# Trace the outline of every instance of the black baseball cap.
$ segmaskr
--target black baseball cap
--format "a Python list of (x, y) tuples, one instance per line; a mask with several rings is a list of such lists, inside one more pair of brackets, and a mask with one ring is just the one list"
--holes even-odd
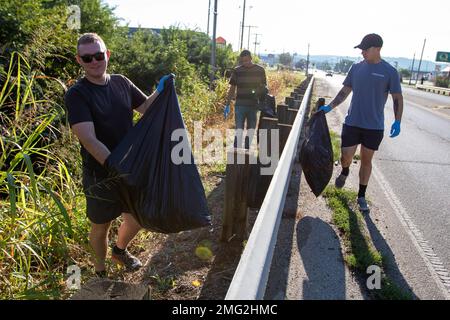
[(372, 34), (368, 34), (365, 36), (364, 37), (359, 45), (358, 45), (353, 48), (359, 48), (363, 50), (366, 50), (372, 47), (382, 47), (383, 43), (382, 37), (377, 34), (373, 33)]

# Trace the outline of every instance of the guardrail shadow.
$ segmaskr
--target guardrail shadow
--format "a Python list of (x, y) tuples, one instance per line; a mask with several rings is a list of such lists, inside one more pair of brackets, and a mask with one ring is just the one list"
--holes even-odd
[(303, 299), (308, 300), (326, 299), (327, 300), (343, 300), (347, 298), (346, 293), (346, 280), (344, 261), (339, 240), (335, 232), (331, 226), (320, 218), (308, 217), (304, 217), (297, 225), (296, 231), (299, 251), (306, 275), (302, 280), (302, 287)]
[[(321, 219), (307, 216), (301, 217), (301, 211), (297, 212), (297, 207), (300, 194), (301, 180), (301, 166), (296, 163), (291, 179), (291, 183), (283, 218), (281, 222), (271, 267), (265, 299), (283, 300), (288, 299), (303, 299), (307, 300), (328, 299), (346, 299), (345, 276), (344, 263), (338, 238), (332, 227)], [(303, 263), (305, 274), (292, 274), (290, 269), (292, 261), (291, 254), (299, 254), (298, 263)], [(297, 238), (298, 253), (293, 251), (294, 238)], [(294, 193), (297, 197), (291, 197)], [(298, 222), (295, 218), (300, 218)], [(292, 210), (295, 205), (295, 211)]]

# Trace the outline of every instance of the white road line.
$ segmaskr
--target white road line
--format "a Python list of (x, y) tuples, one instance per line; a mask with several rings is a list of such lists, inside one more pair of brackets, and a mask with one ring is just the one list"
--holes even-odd
[(444, 266), (440, 258), (436, 254), (429, 244), (424, 238), (420, 230), (415, 225), (405, 209), (393, 191), (390, 185), (376, 165), (372, 164), (372, 171), (375, 178), (386, 197), (390, 203), (397, 217), (403, 226), (406, 232), (415, 246), (419, 254), (425, 263), (433, 279), (436, 283), (438, 287), (442, 292), (447, 300), (450, 300), (450, 287), (448, 287), (448, 281), (450, 273), (448, 271)]

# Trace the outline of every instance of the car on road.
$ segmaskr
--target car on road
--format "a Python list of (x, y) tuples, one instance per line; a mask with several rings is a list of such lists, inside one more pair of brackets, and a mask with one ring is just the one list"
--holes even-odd
[(332, 78), (333, 75), (332, 71), (327, 71), (326, 76), (331, 76)]

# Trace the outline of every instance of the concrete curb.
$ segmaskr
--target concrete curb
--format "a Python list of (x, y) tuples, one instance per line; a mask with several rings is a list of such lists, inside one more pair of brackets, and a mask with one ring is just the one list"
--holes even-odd
[(448, 96), (450, 96), (450, 89), (443, 88), (439, 87), (423, 85), (416, 85), (416, 89), (434, 93), (443, 95)]

